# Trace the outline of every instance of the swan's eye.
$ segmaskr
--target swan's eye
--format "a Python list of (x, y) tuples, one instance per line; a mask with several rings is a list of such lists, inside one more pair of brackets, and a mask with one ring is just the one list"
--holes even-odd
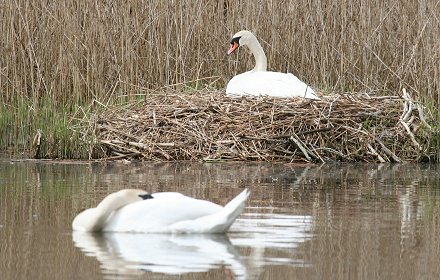
[(137, 195), (140, 197), (144, 200), (148, 199), (152, 199), (154, 197), (150, 194), (146, 194), (142, 195)]
[(234, 45), (235, 42), (238, 46), (240, 46), (240, 42), (239, 42), (241, 38), (241, 36), (239, 37), (235, 37), (231, 39), (230, 44), (233, 45)]

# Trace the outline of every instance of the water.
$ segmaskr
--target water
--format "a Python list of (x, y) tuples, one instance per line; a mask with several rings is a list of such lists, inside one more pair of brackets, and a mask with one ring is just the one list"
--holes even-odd
[[(398, 165), (351, 165), (297, 166), (285, 164), (250, 163), (210, 163), (93, 164), (16, 162), (4, 161), (0, 163), (0, 279), (438, 279), (440, 275), (440, 180), (439, 166), (406, 164)], [(152, 192), (173, 191), (223, 204), (239, 193), (245, 187), (250, 187), (251, 195), (248, 206), (227, 235), (90, 234), (71, 233), (71, 220), (83, 209), (93, 207), (107, 194), (123, 188), (141, 188)]]

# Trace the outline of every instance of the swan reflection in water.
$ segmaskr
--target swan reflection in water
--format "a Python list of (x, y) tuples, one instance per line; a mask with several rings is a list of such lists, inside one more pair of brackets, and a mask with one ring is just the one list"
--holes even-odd
[(142, 234), (120, 233), (95, 233), (73, 232), (73, 241), (86, 255), (96, 257), (101, 264), (101, 267), (106, 274), (136, 275), (141, 274), (145, 271), (168, 274), (181, 274), (193, 272), (203, 272), (223, 266), (229, 267), (238, 278), (246, 275), (245, 267), (241, 262), (237, 251), (224, 234), (197, 234), (193, 235), (185, 234), (174, 235), (170, 234)]
[[(205, 272), (214, 269), (225, 268), (226, 274), (232, 273), (236, 279), (252, 279), (258, 277), (266, 265), (281, 265), (308, 266), (307, 262), (296, 257), (289, 258), (283, 253), (283, 258), (276, 257), (276, 252), (290, 252), (290, 255), (297, 255), (293, 251), (302, 243), (310, 239), (310, 233), (312, 220), (311, 216), (299, 216), (275, 214), (243, 213), (232, 226), (228, 235), (222, 234), (146, 234), (124, 233), (99, 233), (73, 232), (73, 239), (75, 246), (81, 249), (86, 255), (95, 257), (101, 264), (101, 268), (104, 274), (122, 275), (129, 276), (140, 275), (147, 271), (155, 273), (171, 274), (175, 275), (188, 273)], [(251, 248), (250, 256), (242, 256), (238, 248)], [(264, 250), (271, 250), (273, 256), (267, 256)]]

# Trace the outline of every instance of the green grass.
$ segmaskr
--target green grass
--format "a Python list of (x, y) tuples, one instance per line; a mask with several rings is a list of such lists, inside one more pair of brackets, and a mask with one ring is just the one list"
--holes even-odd
[[(73, 121), (71, 118), (75, 105), (70, 108), (57, 107), (50, 98), (40, 101), (39, 109), (34, 107), (34, 103), (28, 100), (17, 100), (9, 104), (0, 104), (0, 127), (2, 128), (0, 132), (0, 148), (8, 151), (15, 156), (47, 158), (61, 158), (76, 159), (88, 157), (87, 148), (83, 142), (79, 140), (79, 135), (72, 130)], [(40, 152), (36, 156), (36, 137), (39, 130), (41, 131)]]

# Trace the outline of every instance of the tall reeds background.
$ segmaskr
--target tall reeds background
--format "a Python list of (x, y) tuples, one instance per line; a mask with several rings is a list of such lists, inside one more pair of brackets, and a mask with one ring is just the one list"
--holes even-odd
[(125, 102), (145, 95), (146, 90), (164, 90), (170, 87), (181, 90), (205, 87), (223, 88), (232, 76), (252, 67), (253, 59), (244, 48), (236, 56), (229, 58), (226, 53), (231, 35), (242, 29), (251, 30), (257, 35), (267, 55), (269, 70), (293, 73), (319, 91), (328, 94), (332, 93), (368, 91), (399, 94), (403, 86), (416, 98), (435, 110), (440, 103), (440, 0), (381, 1), (377, 0), (361, 1), (348, 0), (330, 1), (299, 0), (295, 1), (234, 1), (230, 0), (132, 1), (111, 0), (101, 1), (84, 0), (78, 1), (11, 0), (0, 3), (0, 148), (29, 149), (38, 129), (42, 130), (43, 139), (54, 142), (43, 152), (42, 157), (83, 157), (91, 152), (84, 151), (75, 137), (69, 130), (70, 115), (80, 115), (115, 102)]

